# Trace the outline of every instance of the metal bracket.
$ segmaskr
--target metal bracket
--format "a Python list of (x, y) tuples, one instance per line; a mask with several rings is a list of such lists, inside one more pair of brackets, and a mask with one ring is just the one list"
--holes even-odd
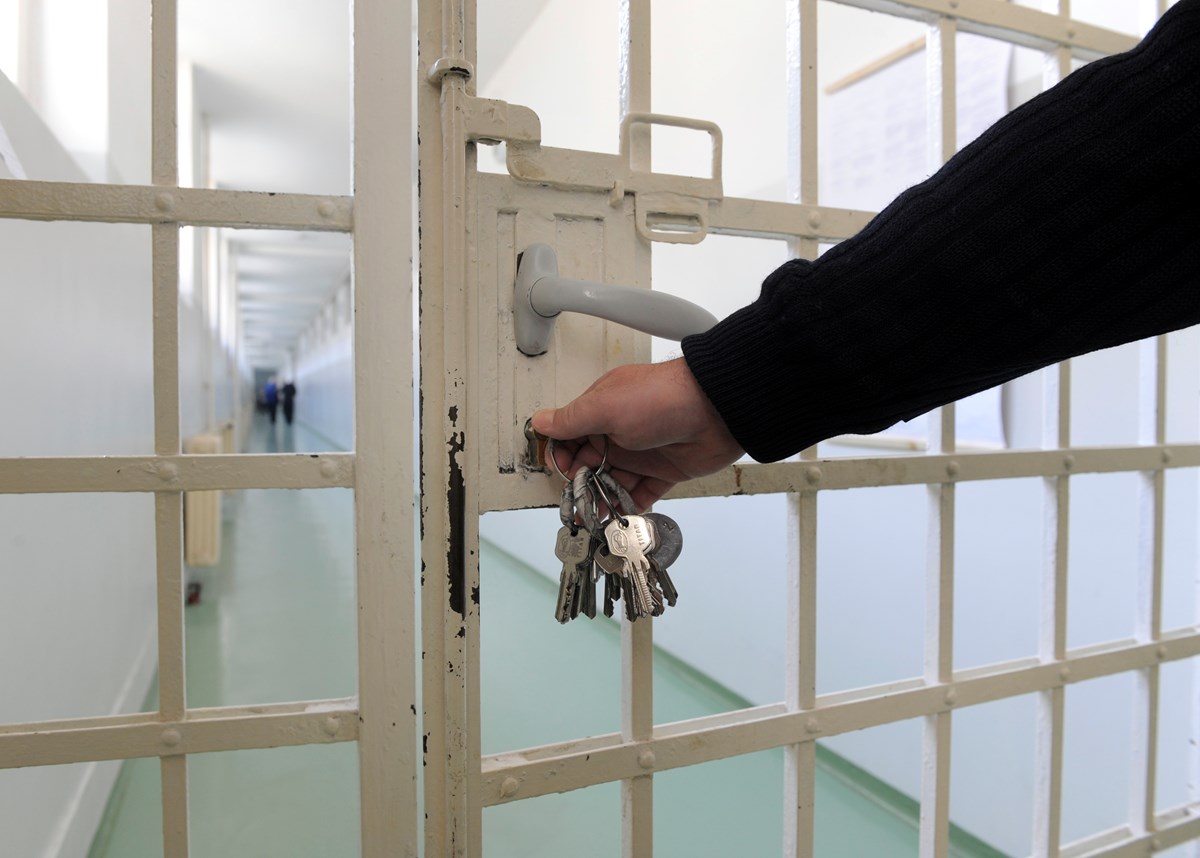
[[(567, 190), (589, 190), (608, 193), (615, 207), (626, 194), (634, 196), (637, 231), (647, 241), (698, 243), (707, 235), (709, 203), (723, 199), (722, 169), (723, 137), (720, 127), (710, 121), (652, 113), (628, 113), (621, 122), (619, 154), (598, 153), (541, 146), (540, 120), (532, 109), (497, 100), (466, 97), (462, 114), (468, 140), (491, 145), (502, 141), (507, 144), (506, 163), (510, 176), (516, 180)], [(712, 148), (711, 177), (700, 177), (635, 170), (632, 165), (632, 129), (637, 125), (678, 127), (702, 131), (710, 135)]]

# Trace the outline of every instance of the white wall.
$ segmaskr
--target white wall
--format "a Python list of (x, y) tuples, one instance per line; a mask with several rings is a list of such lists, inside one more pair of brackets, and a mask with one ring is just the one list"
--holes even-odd
[[(1, 457), (153, 453), (150, 226), (0, 220), (0, 347)], [(0, 724), (140, 711), (155, 668), (154, 498), (143, 494), (0, 495), (0, 689)], [(0, 771), (0, 854), (18, 856), (85, 856), (120, 764), (102, 763)], [(86, 176), (6, 78), (0, 75), (0, 118), (30, 180), (87, 181)], [(181, 308), (181, 406), (184, 435), (206, 429), (204, 409), (195, 405), (203, 395), (203, 365), (196, 357), (206, 329), (195, 308)]]

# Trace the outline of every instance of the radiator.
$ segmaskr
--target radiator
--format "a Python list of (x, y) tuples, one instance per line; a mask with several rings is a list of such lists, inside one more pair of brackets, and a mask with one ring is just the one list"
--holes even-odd
[[(221, 491), (192, 491), (184, 493), (184, 559), (188, 566), (214, 566), (219, 562), (221, 549)], [(222, 452), (223, 444), (222, 434), (213, 433), (194, 436), (184, 441), (184, 452), (188, 454), (209, 454)]]

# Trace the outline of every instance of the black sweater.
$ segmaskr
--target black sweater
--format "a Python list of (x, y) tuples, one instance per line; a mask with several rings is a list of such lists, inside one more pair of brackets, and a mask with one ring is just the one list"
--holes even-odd
[(686, 362), (742, 447), (758, 461), (774, 461), (836, 434), (871, 432), (1068, 357), (1200, 323), (1200, 0), (1184, 0), (1171, 9), (1137, 48), (1090, 64), (999, 121), (926, 181), (904, 192), (860, 232), (813, 261), (791, 260), (765, 279), (760, 297), (704, 333), (682, 341)]

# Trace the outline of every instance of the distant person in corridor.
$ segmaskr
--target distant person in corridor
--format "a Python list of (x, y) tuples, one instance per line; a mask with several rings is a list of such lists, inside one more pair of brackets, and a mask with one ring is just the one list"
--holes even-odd
[(929, 179), (903, 193), (860, 232), (815, 260), (792, 260), (766, 278), (759, 298), (710, 329), (682, 341), (683, 358), (659, 364), (619, 367), (563, 408), (538, 411), (533, 428), (564, 443), (555, 446), (564, 472), (600, 462), (604, 434), (612, 443), (609, 461), (640, 507), (648, 506), (681, 481), (716, 471), (746, 453), (762, 462), (779, 460), (836, 434), (875, 432), (949, 402), (1067, 358), (1196, 324), (1200, 315), (1200, 0), (1177, 2), (1134, 50), (1091, 63), (1000, 120)]
[(292, 425), (294, 417), (294, 402), (297, 390), (295, 385), (292, 381), (288, 381), (283, 386), (280, 391), (283, 414), (287, 425)]
[(277, 420), (278, 390), (275, 376), (268, 379), (264, 389), (264, 402), (269, 415), (271, 424), (275, 425)]

